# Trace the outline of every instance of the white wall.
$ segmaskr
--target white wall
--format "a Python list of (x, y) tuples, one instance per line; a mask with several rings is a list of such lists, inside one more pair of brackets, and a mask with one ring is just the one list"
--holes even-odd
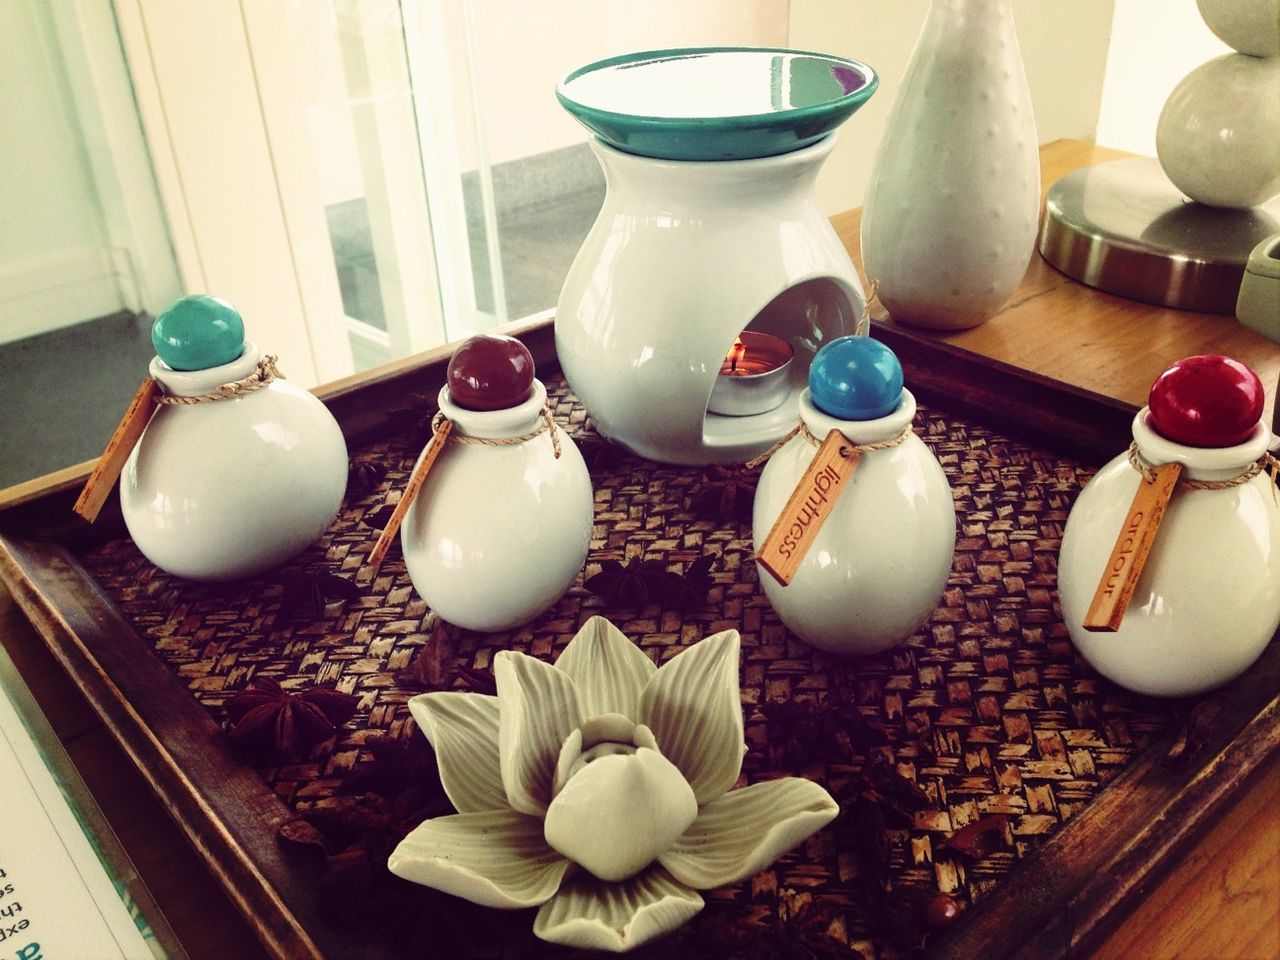
[(42, 0), (5, 0), (0, 3), (0, 177), (0, 344), (117, 310), (124, 304), (87, 158)]
[[(880, 87), (869, 102), (841, 127), (840, 142), (819, 176), (818, 191), (824, 210), (833, 213), (861, 205), (882, 130), (928, 8), (928, 0), (791, 0), (789, 46), (853, 57), (873, 67), (880, 75)], [(1044, 0), (1014, 0), (1014, 16), (1036, 116), (1040, 143), (1062, 138), (1093, 139), (1101, 97), (1114, 0), (1078, 0), (1069, 4)]]
[(517, 4), (506, 0), (463, 0), (470, 5), (475, 41), (477, 100), (487, 121), (484, 132), (486, 156), (491, 165), (585, 141), (586, 131), (561, 108), (553, 93), (557, 82), (571, 70), (603, 58), (641, 50), (707, 45), (786, 46), (788, 26), (787, 4), (773, 0), (549, 0)]
[(1230, 50), (1205, 25), (1193, 0), (1117, 0), (1097, 131), (1097, 143), (1154, 157), (1157, 119), (1169, 94), (1179, 81), (1201, 63)]

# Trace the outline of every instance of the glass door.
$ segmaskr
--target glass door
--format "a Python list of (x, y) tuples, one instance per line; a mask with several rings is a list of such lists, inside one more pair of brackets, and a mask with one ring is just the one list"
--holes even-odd
[(198, 0), (115, 0), (161, 184), (177, 222), (174, 245), (206, 290), (237, 302), (252, 330), (262, 329), (300, 357), (297, 365), (314, 383), (553, 309), (564, 277), (603, 200), (604, 183), (581, 128), (559, 108), (553, 90), (560, 75), (591, 60), (635, 49), (703, 44), (780, 45), (787, 36), (786, 6), (760, 1), (708, 0), (691, 8), (679, 0), (512, 3), (507, 0), (290, 0), (280, 3), (203, 3)]

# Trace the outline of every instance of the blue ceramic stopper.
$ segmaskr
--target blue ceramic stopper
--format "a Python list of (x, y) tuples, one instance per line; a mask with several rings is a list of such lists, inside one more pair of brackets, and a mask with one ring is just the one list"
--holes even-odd
[(206, 369), (231, 362), (240, 356), (244, 347), (244, 328), (242, 318), (236, 309), (222, 299), (206, 295), (192, 295), (178, 299), (156, 317), (152, 327), (152, 341), (158, 357), (172, 369), (186, 371)]
[(814, 357), (809, 372), (810, 397), (815, 406), (828, 415), (845, 420), (872, 420), (888, 415), (899, 405), (903, 387), (902, 366), (893, 351), (878, 341), (865, 336), (846, 336), (834, 340), (823, 346)]

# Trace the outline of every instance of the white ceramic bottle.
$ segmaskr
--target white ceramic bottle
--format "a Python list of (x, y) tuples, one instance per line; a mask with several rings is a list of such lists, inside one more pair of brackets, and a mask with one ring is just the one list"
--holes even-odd
[(439, 409), (453, 424), (454, 440), (443, 450), (407, 513), (400, 533), (403, 555), (412, 583), (431, 608), (449, 623), (477, 631), (501, 631), (528, 622), (553, 605), (569, 587), (584, 565), (593, 523), (593, 493), (586, 465), (574, 442), (557, 424), (554, 428), (561, 452), (558, 458), (547, 430), (516, 444), (495, 446), (467, 443), (466, 439), (508, 440), (530, 434), (542, 425), (547, 390), (535, 379), (527, 399), (507, 409), (471, 410), (455, 404), (446, 385), (439, 393)]
[[(882, 651), (907, 639), (932, 613), (950, 574), (955, 544), (955, 514), (952, 493), (940, 463), (913, 431), (900, 444), (863, 453), (853, 478), (843, 489), (789, 584), (784, 587), (761, 567), (760, 578), (766, 595), (786, 627), (809, 644), (832, 653), (862, 655)], [(910, 429), (917, 408), (913, 395), (901, 386), (901, 372), (888, 388), (897, 401), (888, 413), (871, 419), (845, 419), (823, 412), (812, 399), (824, 390), (818, 379), (827, 356), (850, 344), (861, 350), (881, 345), (867, 337), (849, 337), (834, 341), (816, 355), (808, 389), (800, 396), (800, 420), (819, 442), (834, 428), (855, 444), (877, 444), (896, 439)], [(753, 515), (754, 546), (757, 554), (818, 449), (801, 434), (773, 454), (763, 472), (756, 490)]]
[[(121, 507), (129, 533), (143, 554), (155, 565), (177, 576), (200, 581), (225, 581), (254, 575), (283, 564), (318, 539), (335, 519), (345, 493), (348, 462), (342, 431), (326, 407), (315, 396), (281, 378), (235, 398), (187, 405), (160, 405), (130, 456), (120, 478)], [(175, 369), (158, 356), (151, 361), (150, 374), (168, 395), (187, 397), (216, 393), (219, 386), (253, 376), (261, 358), (258, 348), (232, 331), (227, 334), (240, 353), (231, 361), (200, 369)], [(156, 329), (174, 329), (182, 320), (204, 321), (212, 312), (224, 318), (235, 313), (230, 306), (208, 297), (184, 298), (156, 319)], [(190, 343), (165, 346), (157, 342), (158, 351), (172, 359), (191, 352)]]
[(1033, 249), (1039, 213), (1039, 160), (1035, 119), (1012, 16), (1012, 0), (933, 0), (885, 126), (864, 207), (860, 236), (866, 275), (878, 284), (878, 296), (895, 320), (929, 328), (958, 329), (975, 326), (993, 315), (1021, 281)]
[[(1133, 597), (1116, 633), (1090, 632), (1081, 626), (1141, 478), (1123, 453), (1092, 477), (1072, 508), (1063, 537), (1058, 570), (1062, 614), (1072, 640), (1086, 659), (1103, 675), (1128, 689), (1157, 696), (1186, 696), (1210, 690), (1238, 676), (1255, 661), (1280, 626), (1280, 509), (1271, 477), (1264, 470), (1246, 483), (1224, 489), (1177, 490), (1173, 495)], [(1217, 448), (1187, 446), (1163, 437), (1152, 428), (1150, 408), (1144, 407), (1133, 420), (1133, 434), (1139, 456), (1149, 465), (1181, 462), (1183, 480), (1218, 481), (1237, 477), (1266, 452), (1272, 434), (1260, 420), (1245, 442)]]

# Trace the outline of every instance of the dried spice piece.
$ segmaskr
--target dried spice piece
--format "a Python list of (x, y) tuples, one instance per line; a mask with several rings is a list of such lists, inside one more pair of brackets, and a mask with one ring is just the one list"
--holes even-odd
[(448, 686), (451, 679), (448, 667), (452, 657), (457, 629), (433, 613), (430, 637), (420, 648), (407, 669), (397, 674), (397, 681), (406, 686), (417, 689), (440, 689)]
[(404, 737), (396, 738), (385, 736), (371, 742), (366, 745), (373, 758), (371, 762), (361, 764), (354, 775), (348, 782), (348, 788), (363, 793), (370, 793), (391, 799), (411, 789), (421, 790), (426, 797), (438, 799), (444, 806), (442, 812), (448, 812), (448, 802), (440, 780), (436, 756), (425, 736), (416, 732)]
[(627, 448), (605, 437), (596, 434), (578, 438), (576, 442), (590, 473), (594, 476), (614, 470), (633, 455)]
[(667, 589), (666, 568), (662, 561), (634, 557), (625, 566), (617, 560), (602, 560), (600, 572), (588, 578), (584, 584), (587, 589), (602, 599), (608, 607), (616, 606), (640, 608), (658, 602)]
[(608, 607), (642, 608), (654, 605), (667, 609), (683, 609), (706, 602), (707, 595), (713, 583), (710, 572), (715, 559), (714, 555), (706, 555), (690, 563), (683, 574), (668, 569), (662, 561), (634, 557), (625, 565), (615, 560), (602, 560), (600, 572), (586, 579), (584, 587), (601, 598)]
[(363, 458), (352, 458), (349, 462), (347, 489), (347, 497), (351, 499), (360, 499), (377, 489), (386, 476), (387, 470), (385, 465), (374, 460)]
[(480, 670), (465, 664), (458, 667), (458, 673), (471, 692), (489, 695), (497, 695), (496, 681), (492, 672)]
[(285, 845), (306, 850), (318, 850), (327, 857), (329, 853), (328, 846), (322, 833), (312, 824), (304, 818), (299, 817), (285, 822), (278, 830), (278, 837)]
[(381, 531), (385, 528), (396, 508), (396, 504), (385, 504), (366, 513), (359, 521), (363, 525)]
[(833, 693), (825, 702), (805, 701), (768, 701), (761, 706), (761, 711), (769, 721), (769, 738), (786, 767), (800, 767), (817, 760), (828, 759), (850, 762), (858, 755), (867, 755), (873, 749), (889, 741), (883, 730), (869, 721), (847, 695)]
[(938, 848), (938, 853), (952, 853), (974, 861), (980, 860), (1007, 846), (1005, 840), (1009, 817), (1000, 813), (982, 817), (957, 831), (941, 843)]
[(741, 465), (712, 465), (704, 470), (696, 492), (689, 498), (689, 510), (700, 515), (714, 518), (723, 523), (737, 522), (744, 523), (750, 521), (754, 500), (755, 491), (760, 475), (759, 469), (751, 469)]
[(393, 424), (399, 434), (405, 438), (406, 456), (416, 458), (432, 436), (432, 423), (436, 407), (436, 397), (419, 394), (410, 395), (408, 405), (388, 412), (387, 417)]
[[(366, 744), (374, 759), (361, 765), (345, 786), (360, 792), (324, 799), (281, 827), (278, 834), (281, 844), (302, 851), (320, 851), (325, 855), (318, 882), (323, 901), (339, 921), (364, 922), (370, 909), (397, 927), (420, 948), (438, 938), (437, 923), (421, 924), (424, 897), (434, 893), (400, 880), (385, 869), (386, 858), (403, 837), (423, 821), (454, 812), (440, 781), (435, 754), (426, 738), (413, 733), (403, 738), (384, 737)], [(437, 921), (446, 914), (435, 910), (429, 915)]]
[(667, 571), (666, 593), (663, 603), (664, 609), (683, 610), (705, 604), (714, 581), (711, 575), (711, 570), (716, 558), (713, 554), (707, 554), (691, 562), (681, 575), (671, 571)]
[(332, 688), (314, 687), (299, 693), (288, 692), (274, 679), (261, 677), (254, 680), (253, 687), (230, 698), (223, 706), (232, 724), (230, 737), (242, 745), (265, 752), (291, 758), (297, 758), (313, 746), (326, 740), (354, 715), (358, 702), (356, 698)]
[(282, 574), (279, 581), (284, 587), (283, 595), (271, 630), (277, 630), (296, 620), (307, 621), (322, 618), (329, 602), (345, 602), (359, 597), (359, 589), (353, 581), (322, 570), (289, 570)]
[(1222, 695), (1215, 695), (1194, 704), (1188, 712), (1179, 729), (1178, 733), (1165, 758), (1166, 766), (1182, 766), (1199, 752), (1212, 736), (1215, 722), (1224, 704)]

